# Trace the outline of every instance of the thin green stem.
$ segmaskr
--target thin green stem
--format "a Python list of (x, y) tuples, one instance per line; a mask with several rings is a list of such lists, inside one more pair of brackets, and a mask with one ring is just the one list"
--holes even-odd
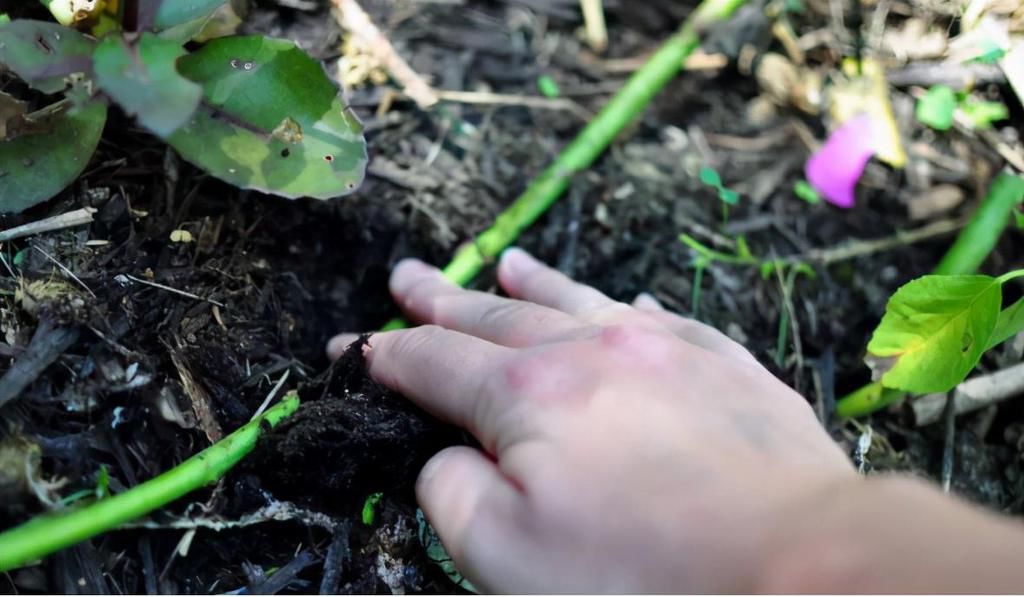
[[(456, 284), (465, 286), (556, 202), (568, 188), (575, 176), (589, 168), (622, 131), (641, 114), (658, 92), (681, 71), (687, 57), (698, 47), (701, 33), (711, 24), (727, 18), (747, 0), (704, 0), (681, 27), (630, 79), (597, 115), (561, 153), (552, 165), (538, 175), (522, 194), (497, 218), (492, 226), (458, 251), (443, 273)], [(385, 325), (383, 331), (407, 327), (407, 323), (397, 318)]]
[(1009, 281), (1017, 278), (1024, 277), (1024, 269), (1019, 269), (1007, 273), (997, 278), (997, 279), (1000, 284), (1004, 284)]
[[(966, 227), (961, 232), (933, 272), (939, 275), (964, 275), (974, 273), (990, 254), (1010, 221), (1012, 213), (1024, 198), (1024, 178), (1002, 172), (993, 182), (988, 193)], [(902, 399), (906, 394), (898, 390), (883, 387), (880, 382), (873, 382), (841, 398), (837, 403), (836, 414), (841, 418), (866, 416)]]
[(756, 265), (760, 262), (749, 253), (729, 254), (712, 249), (701, 243), (691, 236), (684, 233), (679, 236), (680, 241), (695, 251), (703, 258), (709, 262), (717, 261), (718, 262), (739, 265)]
[(702, 293), (702, 287), (704, 272), (709, 263), (703, 258), (696, 261), (695, 266), (691, 298), (692, 308), (692, 318), (699, 321), (699, 309)]
[(263, 414), (220, 441), (159, 476), (112, 497), (101, 499), (86, 506), (59, 511), (37, 517), (21, 525), (0, 534), (0, 572), (26, 565), (59, 550), (116, 528), (167, 504), (193, 491), (216, 481), (252, 450), (264, 429), (273, 427), (296, 411), (299, 405), (298, 395), (291, 394)]

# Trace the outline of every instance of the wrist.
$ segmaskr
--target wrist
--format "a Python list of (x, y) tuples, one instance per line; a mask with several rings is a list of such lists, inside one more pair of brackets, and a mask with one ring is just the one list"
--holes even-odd
[(1019, 590), (1024, 578), (1014, 555), (1024, 550), (1024, 524), (979, 509), (947, 496), (925, 482), (902, 476), (882, 475), (865, 478), (856, 477), (829, 486), (812, 499), (794, 508), (775, 534), (775, 544), (760, 567), (754, 590), (767, 593), (960, 592)]

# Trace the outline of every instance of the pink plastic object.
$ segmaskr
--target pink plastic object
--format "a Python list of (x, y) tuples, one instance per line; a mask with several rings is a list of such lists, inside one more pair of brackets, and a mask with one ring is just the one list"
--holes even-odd
[(872, 117), (867, 114), (861, 114), (849, 120), (841, 127), (833, 132), (821, 149), (808, 160), (805, 167), (805, 175), (810, 184), (830, 203), (842, 208), (852, 208), (855, 203), (855, 188), (868, 162), (875, 153), (875, 123)]

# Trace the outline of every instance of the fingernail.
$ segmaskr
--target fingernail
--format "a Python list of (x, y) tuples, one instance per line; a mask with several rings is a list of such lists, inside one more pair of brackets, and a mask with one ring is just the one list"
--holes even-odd
[(516, 276), (521, 276), (536, 270), (543, 265), (542, 263), (524, 250), (517, 247), (512, 247), (503, 252), (499, 267), (509, 274)]
[(447, 453), (441, 452), (430, 458), (421, 470), (416, 482), (417, 487), (421, 489), (429, 485), (438, 472), (442, 467), (442, 465), (447, 458)]
[(665, 309), (660, 302), (651, 294), (645, 292), (638, 294), (633, 303), (634, 307), (640, 310), (653, 311), (661, 311)]
[(426, 277), (435, 276), (439, 274), (439, 270), (417, 259), (408, 258), (401, 261), (396, 265), (392, 273), (389, 283), (390, 288), (393, 293), (400, 295), (404, 294), (417, 282)]
[(340, 334), (330, 339), (327, 346), (327, 353), (330, 360), (336, 360), (341, 357), (352, 343), (358, 340), (359, 336), (355, 334)]

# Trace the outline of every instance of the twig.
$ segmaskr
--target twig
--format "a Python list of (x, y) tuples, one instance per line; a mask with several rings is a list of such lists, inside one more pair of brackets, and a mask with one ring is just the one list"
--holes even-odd
[(510, 94), (501, 94), (486, 92), (477, 92), (450, 90), (436, 90), (436, 96), (440, 100), (458, 103), (485, 105), (518, 106), (541, 109), (560, 110), (569, 111), (586, 122), (594, 116), (579, 104), (569, 98), (548, 98), (540, 96), (534, 96)]
[(290, 373), (290, 369), (286, 369), (275, 385), (268, 394), (263, 402), (254, 413), (250, 420), (253, 420), (257, 418), (265, 411), (272, 401), (273, 399), (281, 389), (288, 378)]
[(799, 255), (785, 258), (788, 263), (811, 262), (826, 265), (900, 248), (952, 233), (964, 227), (966, 222), (960, 219), (947, 219), (934, 222), (914, 230), (898, 232), (890, 237), (870, 240), (854, 240), (836, 247), (824, 249), (815, 249)]
[(390, 42), (372, 21), (356, 0), (331, 0), (336, 9), (335, 15), (340, 26), (355, 35), (375, 58), (402, 87), (405, 93), (416, 102), (420, 108), (427, 109), (436, 104), (439, 98), (430, 85), (399, 55)]
[[(492, 226), (477, 237), (474, 242), (464, 244), (444, 270), (446, 277), (460, 285), (466, 285), (489, 263), (554, 204), (570, 186), (575, 176), (590, 167), (623, 130), (640, 115), (654, 97), (681, 69), (685, 60), (700, 44), (700, 35), (710, 24), (727, 19), (746, 0), (704, 0), (685, 22), (681, 30), (670, 38), (625, 85), (561, 153), (552, 165), (538, 175), (521, 195), (497, 218)], [(398, 329), (408, 325), (404, 320), (396, 319), (385, 325), (383, 329)]]
[(333, 530), (341, 523), (327, 514), (302, 508), (291, 502), (274, 500), (267, 505), (238, 519), (174, 517), (167, 520), (141, 520), (128, 522), (118, 527), (120, 529), (175, 530), (190, 530), (203, 529), (218, 532), (272, 522), (298, 521), (307, 525)]
[(33, 248), (53, 263), (78, 284), (95, 299), (96, 297), (95, 293), (79, 278), (69, 269), (45, 251), (37, 246), (33, 245)]
[[(956, 416), (978, 410), (993, 404), (1024, 393), (1024, 362), (994, 373), (973, 377), (961, 383), (954, 391), (952, 395), (953, 408)], [(930, 425), (940, 419), (946, 401), (945, 394), (931, 394), (915, 399), (911, 404), (916, 426)]]
[(217, 301), (199, 296), (192, 293), (154, 282), (138, 278), (129, 274), (120, 274), (125, 278), (134, 282), (149, 286), (173, 293), (184, 297), (206, 302), (222, 308), (226, 308), (224, 304)]
[(116, 528), (127, 522), (147, 514), (199, 488), (217, 481), (240, 460), (253, 449), (265, 427), (272, 428), (295, 411), (299, 405), (299, 398), (293, 394), (265, 413), (262, 417), (245, 425), (216, 444), (190, 458), (171, 470), (119, 494), (95, 502), (86, 506), (37, 517), (21, 525), (0, 534), (0, 572), (21, 566), (100, 534)]
[(26, 387), (31, 383), (79, 338), (78, 328), (56, 327), (48, 319), (42, 319), (26, 349), (0, 379), (0, 409), (11, 400), (20, 396)]
[(604, 9), (602, 0), (580, 0), (585, 25), (586, 37), (588, 44), (595, 52), (602, 53), (608, 48), (608, 34), (605, 19)]
[(944, 492), (949, 494), (954, 469), (955, 443), (956, 415), (954, 405), (954, 398), (950, 395), (946, 395), (943, 411), (944, 425), (944, 435), (943, 456), (941, 474), (941, 485)]
[(0, 232), (0, 242), (3, 242), (35, 234), (79, 226), (91, 223), (97, 210), (93, 208), (87, 207), (12, 228)]

